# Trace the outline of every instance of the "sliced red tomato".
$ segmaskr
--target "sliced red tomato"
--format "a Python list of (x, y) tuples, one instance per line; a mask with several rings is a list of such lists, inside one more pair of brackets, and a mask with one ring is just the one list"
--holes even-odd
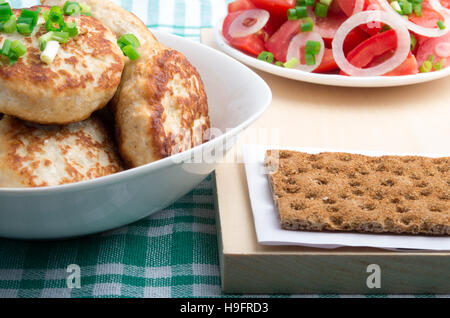
[[(390, 30), (370, 37), (353, 49), (347, 56), (348, 61), (353, 65), (360, 68), (370, 67), (379, 64), (391, 56), (397, 47), (398, 40), (397, 39), (397, 35), (395, 30)], [(417, 74), (417, 63), (411, 54), (402, 64), (392, 71), (386, 74), (391, 76), (396, 75), (400, 75)], [(347, 75), (343, 72), (341, 72), (342, 75)]]
[(229, 34), (229, 29), (231, 24), (243, 11), (232, 12), (232, 13), (228, 14), (224, 21), (223, 26), (223, 35), (230, 45), (238, 49), (246, 52), (255, 56), (259, 55), (264, 49), (264, 41), (260, 33), (238, 38), (232, 38)]
[(334, 57), (331, 49), (326, 48), (324, 54), (322, 61), (318, 68), (313, 72), (316, 73), (323, 73), (332, 71), (338, 68), (338, 67), (334, 59)]
[(445, 7), (449, 9), (450, 9), (450, 0), (440, 0), (440, 3)]
[(269, 37), (271, 37), (280, 27), (288, 19), (285, 17), (280, 17), (275, 15), (271, 15), (267, 23), (263, 29), (263, 30), (267, 35), (268, 38), (265, 40), (267, 41)]
[(407, 58), (403, 63), (393, 70), (383, 75), (388, 76), (396, 76), (409, 75), (413, 75), (418, 73), (418, 64), (416, 59), (414, 55), (410, 53)]
[(247, 10), (256, 8), (256, 6), (249, 0), (235, 0), (235, 1), (228, 4), (228, 12), (230, 13), (243, 10)]
[(363, 31), (359, 28), (354, 28), (353, 30), (349, 32), (344, 42), (343, 47), (344, 54), (346, 55), (362, 42), (369, 38), (369, 35), (365, 32)]
[(423, 6), (422, 10), (422, 14), (419, 18), (414, 12), (413, 14), (409, 16), (409, 20), (414, 23), (421, 26), (428, 28), (438, 28), (437, 22), (440, 21), (444, 21), (444, 17), (438, 12), (432, 9)]
[[(337, 0), (338, 3), (344, 13), (349, 17), (353, 14), (355, 7), (356, 0)], [(374, 23), (369, 23), (366, 25), (361, 25), (360, 28), (367, 33), (371, 35), (374, 35), (380, 32), (382, 25), (381, 23), (373, 24)], [(379, 6), (376, 0), (365, 0), (363, 9), (366, 10), (372, 5), (374, 5)]]
[(348, 17), (342, 12), (332, 14), (328, 14), (326, 18), (322, 18), (318, 17), (315, 20), (314, 29), (321, 35), (324, 40), (326, 47), (331, 48), (330, 44), (336, 33), (336, 32), (341, 25)]
[(251, 0), (255, 6), (256, 5), (259, 8), (264, 9), (268, 11), (272, 14), (276, 15), (280, 17), (286, 17), (287, 15), (287, 10), (291, 8), (295, 8), (296, 0)]
[(295, 35), (299, 33), (301, 22), (300, 20), (287, 20), (278, 30), (278, 31), (273, 34), (265, 44), (265, 48), (272, 53), (277, 60), (284, 62), (286, 62), (286, 56), (289, 45), (292, 39)]
[(370, 64), (374, 58), (382, 55), (392, 50), (396, 49), (398, 40), (397, 39), (397, 35), (395, 30), (390, 30), (373, 36), (361, 43), (350, 52), (348, 53), (347, 58), (349, 62), (353, 65), (357, 67), (362, 68)]
[(417, 51), (416, 57), (418, 65), (421, 66), (424, 61), (428, 59), (430, 55), (434, 55), (436, 58), (436, 62), (444, 58), (446, 61), (446, 65), (450, 67), (450, 57), (445, 57), (439, 56), (436, 51), (436, 46), (441, 43), (450, 43), (450, 32), (445, 35), (440, 37), (434, 38), (429, 38), (420, 45)]

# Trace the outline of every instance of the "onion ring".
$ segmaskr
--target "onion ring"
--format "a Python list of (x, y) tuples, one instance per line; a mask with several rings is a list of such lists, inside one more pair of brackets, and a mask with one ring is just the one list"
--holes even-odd
[[(393, 13), (398, 20), (403, 22), (409, 30), (413, 31), (417, 34), (428, 37), (439, 37), (444, 35), (450, 31), (450, 27), (447, 25), (450, 23), (448, 14), (444, 14), (444, 21), (445, 29), (435, 28), (427, 28), (416, 24), (408, 20), (403, 19), (391, 6), (387, 0), (377, 0), (380, 5), (388, 12)], [(437, 10), (438, 6), (435, 0), (430, 0), (430, 3), (434, 10), (443, 12), (443, 10)], [(439, 2), (440, 7), (442, 7)]]
[[(286, 57), (287, 62), (288, 61), (293, 58), (296, 58), (300, 63), (292, 68), (307, 72), (311, 72), (320, 66), (324, 55), (325, 49), (324, 41), (319, 33), (315, 31), (309, 32), (302, 32), (293, 37), (289, 45)], [(315, 54), (316, 64), (312, 65), (301, 64), (301, 58), (300, 54), (301, 50), (306, 44), (308, 40), (319, 42), (321, 46), (320, 52), (316, 55)]]
[[(392, 13), (384, 11), (364, 11), (354, 15), (341, 25), (336, 34), (336, 37), (333, 39), (332, 46), (333, 55), (338, 66), (346, 73), (353, 76), (379, 76), (385, 74), (394, 69), (405, 61), (410, 51), (411, 40), (410, 39), (410, 35), (405, 25)], [(349, 62), (345, 56), (343, 50), (343, 44), (349, 32), (360, 25), (374, 20), (382, 22), (388, 25), (396, 31), (398, 42), (397, 49), (391, 58), (376, 66), (364, 69), (356, 67)]]
[(238, 16), (234, 19), (230, 26), (229, 31), (229, 35), (233, 38), (239, 38), (248, 36), (258, 32), (265, 26), (268, 21), (270, 17), (270, 13), (268, 11), (261, 9), (251, 9), (243, 12)]

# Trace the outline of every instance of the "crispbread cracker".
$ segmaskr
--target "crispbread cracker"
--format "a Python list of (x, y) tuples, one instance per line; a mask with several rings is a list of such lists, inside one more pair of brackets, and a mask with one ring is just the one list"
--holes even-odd
[(440, 158), (432, 158), (409, 156), (394, 156), (372, 157), (357, 154), (335, 153), (310, 154), (292, 151), (270, 150), (266, 154), (266, 165), (271, 172), (268, 176), (275, 204), (279, 212), (281, 227), (288, 230), (333, 231), (349, 231), (379, 233), (387, 232), (392, 233), (442, 235), (450, 235), (450, 157)]

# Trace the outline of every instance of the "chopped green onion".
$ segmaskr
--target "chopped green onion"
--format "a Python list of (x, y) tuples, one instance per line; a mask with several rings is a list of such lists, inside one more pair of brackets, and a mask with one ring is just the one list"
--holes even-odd
[(13, 12), (11, 8), (9, 3), (5, 2), (4, 3), (0, 3), (0, 21), (8, 21), (11, 15), (13, 15)]
[(140, 58), (140, 55), (136, 49), (131, 45), (126, 45), (122, 50), (125, 56), (126, 56), (131, 60), (136, 60)]
[(40, 57), (41, 61), (42, 61), (47, 64), (51, 64), (54, 60), (58, 52), (60, 45), (57, 41), (49, 41), (44, 51), (42, 52)]
[(423, 4), (419, 3), (414, 5), (414, 9), (413, 9), (416, 16), (421, 17), (422, 17), (422, 5)]
[(438, 27), (440, 28), (438, 29), (444, 30), (446, 28), (445, 24), (441, 21), (439, 20), (437, 23)]
[(54, 32), (53, 31), (52, 40), (56, 41), (60, 43), (67, 43), (69, 39), (70, 36), (68, 32)]
[(91, 16), (91, 7), (89, 5), (82, 3), (80, 3), (81, 9), (81, 13), (82, 15)]
[(309, 22), (305, 22), (307, 23), (302, 23), (300, 27), (300, 31), (303, 32), (308, 32), (313, 30), (313, 23)]
[(17, 19), (15, 15), (12, 15), (9, 20), (5, 23), (3, 25), (3, 31), (6, 33), (10, 33), (8, 34), (14, 33), (17, 29), (16, 21)]
[(411, 51), (414, 51), (417, 44), (417, 39), (412, 33), (411, 35)]
[(71, 37), (74, 37), (78, 35), (78, 30), (77, 26), (75, 22), (68, 22), (63, 29), (63, 31), (69, 33), (70, 38)]
[(319, 53), (321, 49), (321, 44), (320, 42), (308, 40), (306, 43), (305, 48), (305, 53), (308, 54), (315, 55)]
[(412, 2), (411, 4), (408, 0), (404, 0), (403, 2), (402, 0), (402, 14), (404, 15), (408, 15), (412, 14), (413, 10)]
[(46, 30), (49, 31), (60, 31), (64, 28), (65, 24), (63, 13), (61, 8), (57, 6), (53, 6), (48, 14), (46, 22)]
[(319, 2), (319, 3), (316, 4), (315, 13), (318, 16), (324, 18), (326, 18), (328, 13), (328, 6), (323, 4)]
[(282, 65), (286, 68), (292, 68), (299, 64), (299, 60), (296, 58), (292, 58), (285, 63)]
[(8, 39), (6, 39), (3, 44), (1, 51), (1, 54), (7, 56), (9, 56), (10, 48), (11, 50), (12, 41)]
[(16, 56), (20, 58), (21, 57), (27, 52), (27, 48), (18, 40), (16, 40), (12, 42), (10, 51), (13, 52)]
[(266, 51), (264, 51), (260, 53), (257, 58), (260, 60), (270, 63), (273, 63), (274, 59), (274, 55), (270, 52)]
[(314, 65), (316, 64), (315, 55), (309, 53), (305, 53), (305, 64), (309, 66)]
[(48, 42), (52, 40), (54, 31), (51, 31), (41, 36), (38, 40), (38, 41), (40, 48), (41, 51), (44, 51)]
[(280, 61), (276, 61), (275, 64), (277, 66), (284, 67), (284, 63)]
[(427, 59), (429, 61), (432, 63), (434, 63), (434, 62), (436, 58), (436, 56), (434, 55), (429, 55)]
[(124, 48), (126, 46), (130, 45), (134, 47), (134, 48), (138, 48), (141, 46), (140, 42), (137, 37), (132, 34), (126, 34), (117, 40), (117, 42), (120, 48)]
[(403, 12), (401, 7), (398, 1), (392, 1), (390, 4), (391, 6), (397, 13), (402, 14)]
[(79, 3), (77, 2), (70, 1), (66, 1), (63, 7), (63, 11), (65, 15), (69, 15), (70, 16), (75, 15), (79, 15), (81, 12), (81, 7)]
[(305, 0), (305, 5), (308, 6), (313, 6), (315, 4), (315, 0)]
[(320, 0), (320, 4), (321, 3), (329, 7), (331, 4), (333, 0)]
[(437, 71), (438, 71), (444, 68), (445, 66), (446, 61), (445, 59), (441, 59), (440, 61), (433, 65), (433, 69)]
[(425, 60), (421, 66), (420, 65), (419, 71), (422, 73), (426, 73), (431, 71), (433, 66), (431, 62), (427, 60), (426, 61)]
[(21, 34), (26, 35), (30, 35), (32, 32), (31, 26), (30, 24), (22, 23), (17, 23), (17, 31)]
[(294, 8), (296, 9), (295, 10), (297, 18), (304, 18), (308, 17), (308, 13), (307, 8), (306, 6), (298, 6)]
[(296, 11), (296, 9), (294, 8), (290, 9), (288, 9), (287, 12), (287, 16), (288, 20), (296, 20), (298, 19)]

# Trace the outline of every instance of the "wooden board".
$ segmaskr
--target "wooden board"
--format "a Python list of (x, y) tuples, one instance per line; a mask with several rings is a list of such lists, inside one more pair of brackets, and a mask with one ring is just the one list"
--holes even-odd
[[(257, 243), (243, 163), (220, 163), (215, 174), (218, 237), (223, 291), (230, 293), (355, 293), (359, 294), (392, 293), (450, 293), (450, 252), (396, 252), (367, 248), (344, 248), (329, 250), (287, 246), (262, 246)], [(371, 89), (330, 87), (294, 81), (257, 71), (273, 90), (273, 101), (269, 109), (242, 137), (233, 150), (239, 162), (242, 145), (246, 143), (276, 144), (287, 147), (318, 147), (338, 149), (369, 150), (424, 153), (448, 153), (450, 149), (450, 77), (429, 83), (404, 87)], [(381, 288), (369, 288), (366, 281), (373, 272), (366, 272), (369, 264), (377, 264), (380, 268)], [(211, 30), (202, 30), (202, 42), (215, 47)], [(263, 136), (268, 131), (276, 136), (269, 138)]]

